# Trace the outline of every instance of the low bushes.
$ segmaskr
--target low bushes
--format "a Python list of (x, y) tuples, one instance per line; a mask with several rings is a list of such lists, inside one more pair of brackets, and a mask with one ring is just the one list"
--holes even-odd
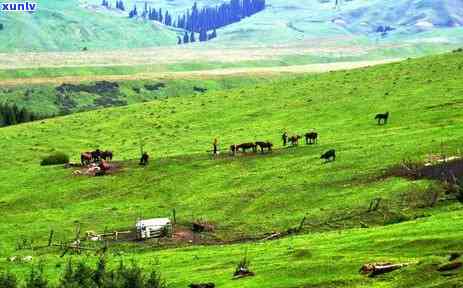
[(67, 154), (60, 152), (56, 152), (42, 159), (40, 165), (45, 166), (49, 165), (53, 165), (64, 164), (69, 163), (69, 157)]

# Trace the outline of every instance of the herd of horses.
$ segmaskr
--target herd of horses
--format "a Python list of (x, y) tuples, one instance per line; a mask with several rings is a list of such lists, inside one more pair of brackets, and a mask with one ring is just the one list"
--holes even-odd
[[(255, 142), (248, 142), (240, 144), (234, 144), (230, 146), (230, 154), (235, 155), (239, 152), (245, 153), (249, 150), (255, 153), (259, 148), (262, 153), (266, 151), (271, 152), (274, 145), (268, 141), (257, 141)], [(102, 151), (98, 149), (93, 151), (81, 153), (81, 165), (88, 165), (92, 163), (103, 163), (106, 161), (111, 161), (113, 157), (113, 152), (108, 150)], [(288, 144), (292, 147), (297, 147), (302, 136), (300, 135), (296, 135), (288, 136), (287, 132), (284, 132), (282, 136), (283, 146), (287, 146)], [(313, 130), (304, 134), (305, 141), (306, 145), (316, 144), (319, 136), (318, 133)], [(320, 159), (324, 159), (327, 161), (336, 161), (336, 149), (330, 149), (321, 155)], [(383, 125), (387, 124), (389, 117), (389, 112), (376, 115), (374, 119), (377, 120), (378, 125)], [(141, 154), (140, 165), (147, 165), (149, 160), (149, 156), (146, 152)], [(216, 138), (213, 143), (214, 147), (214, 154), (216, 154), (218, 150), (218, 143)]]
[[(245, 153), (249, 150), (256, 153), (259, 148), (262, 153), (266, 152), (271, 152), (274, 145), (268, 141), (257, 141), (255, 142), (250, 142), (239, 144), (234, 144), (230, 146), (230, 153), (235, 156), (238, 151)], [(283, 142), (283, 146), (286, 146), (288, 142), (292, 146), (298, 146), (299, 140), (303, 137), (299, 135), (294, 135), (289, 138), (286, 132), (282, 136)], [(316, 144), (318, 137), (318, 133), (314, 132), (309, 132), (304, 135), (307, 144)]]
[[(288, 142), (291, 146), (298, 146), (299, 144), (299, 140), (302, 139), (302, 135), (293, 135), (290, 137), (288, 137), (286, 132), (282, 135), (283, 145), (284, 146), (286, 146)], [(316, 143), (318, 139), (318, 133), (316, 132), (312, 131), (304, 134), (305, 141), (307, 145), (316, 144)]]
[(109, 161), (111, 161), (113, 157), (113, 152), (108, 150), (102, 151), (101, 152), (98, 148), (96, 150), (88, 152), (82, 152), (80, 156), (82, 165), (88, 165), (93, 162), (93, 163), (98, 162), (102, 160)]
[[(256, 153), (259, 148), (263, 154), (266, 150), (271, 153), (273, 145), (271, 142), (267, 141), (266, 142), (260, 141), (255, 142), (250, 142), (239, 144), (234, 144), (230, 146), (230, 154), (235, 156), (237, 152), (245, 153), (249, 150)], [(287, 132), (284, 132), (282, 136), (283, 146), (287, 146), (288, 144), (292, 147), (298, 146), (299, 142), (302, 137), (301, 135), (296, 135), (288, 136)], [(317, 132), (313, 130), (304, 134), (305, 141), (306, 145), (316, 144), (319, 136)], [(336, 149), (330, 149), (321, 155), (320, 159), (324, 159), (327, 161), (336, 161)], [(374, 119), (377, 120), (378, 125), (386, 125), (389, 118), (389, 112), (377, 114)], [(217, 149), (216, 147), (213, 152), (216, 153)], [(214, 143), (216, 146), (216, 139)]]
[[(250, 150), (255, 153), (256, 153), (259, 148), (262, 154), (266, 151), (270, 152), (272, 151), (273, 143), (266, 141), (258, 141), (254, 142), (250, 142), (239, 144), (234, 144), (230, 146), (230, 154), (234, 156), (238, 152), (247, 153), (248, 150)], [(284, 132), (282, 136), (283, 146), (287, 146), (288, 143), (291, 147), (295, 147), (299, 145), (299, 141), (303, 137), (300, 135), (296, 135), (288, 136), (287, 132)], [(318, 139), (318, 133), (313, 131), (310, 132), (306, 133), (305, 132), (304, 136), (306, 144), (309, 145), (316, 144)], [(334, 161), (336, 157), (334, 149), (328, 151), (321, 156), (321, 159), (325, 159), (328, 161)]]
[[(96, 163), (103, 167), (102, 169), (108, 167), (107, 162), (113, 160), (113, 152), (109, 150), (101, 151), (100, 149), (96, 149), (96, 150), (88, 152), (84, 152), (80, 154), (80, 162), (82, 166), (84, 166)], [(143, 152), (140, 158), (140, 165), (144, 166), (148, 165), (149, 160), (150, 156), (145, 152)]]
[(230, 146), (230, 152), (232, 155), (236, 155), (236, 153), (240, 151), (244, 153), (245, 153), (249, 150), (253, 150), (251, 151), (256, 152), (259, 147), (261, 151), (263, 154), (266, 148), (268, 152), (272, 151), (273, 144), (270, 142), (256, 141), (258, 142), (250, 142), (239, 144), (234, 144)]

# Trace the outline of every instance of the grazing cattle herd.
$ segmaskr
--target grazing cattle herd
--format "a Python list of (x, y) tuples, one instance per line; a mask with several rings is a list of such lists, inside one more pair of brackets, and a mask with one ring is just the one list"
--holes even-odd
[(98, 149), (95, 150), (90, 152), (85, 152), (81, 153), (81, 164), (83, 165), (87, 165), (93, 162), (98, 162), (102, 160), (108, 161), (112, 161), (113, 155), (112, 151), (107, 150), (105, 151), (101, 151)]
[(85, 152), (81, 153), (80, 157), (82, 166), (89, 166), (89, 174), (92, 174), (96, 176), (100, 176), (105, 175), (108, 170), (110, 170), (110, 165), (107, 163), (113, 159), (113, 155), (112, 151), (107, 150), (103, 151), (97, 149), (90, 152)]
[[(273, 144), (268, 141), (257, 141), (255, 142), (248, 142), (240, 144), (234, 144), (230, 146), (230, 154), (234, 156), (239, 152), (245, 153), (249, 150), (255, 153), (259, 147), (262, 154), (266, 149), (268, 153), (272, 151)], [(290, 145), (290, 147), (295, 147), (299, 145), (299, 140), (303, 137), (300, 135), (295, 135), (289, 136), (285, 130), (281, 137), (283, 143), (283, 147)], [(313, 128), (312, 130), (304, 134), (305, 141), (306, 145), (318, 144), (317, 143), (319, 135)], [(327, 161), (336, 161), (336, 149), (330, 149), (321, 155), (320, 159), (323, 159)], [(389, 117), (389, 112), (382, 114), (377, 114), (374, 119), (378, 121), (378, 125), (386, 125)], [(214, 147), (213, 154), (216, 155), (218, 154), (217, 143), (217, 138), (214, 141)]]
[[(102, 151), (97, 149), (93, 151), (81, 153), (81, 165), (84, 166), (92, 164), (98, 166), (103, 174), (107, 170), (110, 168), (107, 162), (113, 159), (113, 152), (108, 150)], [(256, 154), (259, 148), (262, 154), (272, 152), (273, 143), (266, 141), (258, 141), (254, 142), (248, 142), (240, 144), (232, 144), (230, 147), (230, 154), (233, 156), (240, 152), (245, 154), (250, 151)], [(297, 147), (299, 144), (299, 140), (303, 137), (300, 135), (296, 135), (288, 136), (286, 130), (281, 136), (283, 148), (290, 143), (290, 147)], [(317, 143), (319, 135), (314, 129), (304, 134), (305, 141), (306, 145), (318, 144)], [(336, 149), (330, 149), (321, 155), (320, 159), (324, 159), (327, 162), (336, 160)], [(382, 114), (377, 114), (374, 118), (377, 122), (378, 125), (383, 125), (387, 124), (389, 117), (389, 112)], [(139, 164), (143, 166), (148, 165), (149, 157), (148, 153), (142, 152)], [(213, 145), (213, 155), (217, 156), (219, 152), (218, 140), (214, 138)]]
[[(248, 149), (255, 153), (256, 153), (259, 147), (261, 153), (272, 152), (273, 143), (266, 141), (257, 141), (255, 142), (250, 142), (239, 144), (232, 144), (230, 147), (230, 154), (234, 156), (239, 152), (243, 153), (247, 153)], [(294, 147), (298, 146), (299, 140), (303, 137), (299, 135), (293, 135), (289, 137), (287, 132), (285, 131), (282, 135), (283, 146), (286, 146), (289, 142), (290, 147)], [(318, 139), (318, 133), (313, 130), (304, 135), (307, 146), (308, 145), (316, 144)], [(335, 159), (335, 150), (331, 150), (326, 153), (327, 157), (322, 155), (321, 159), (331, 160), (334, 161)], [(215, 146), (217, 144), (213, 144), (215, 148), (214, 147), (213, 154), (215, 155), (219, 153)], [(213, 142), (216, 143), (216, 138)]]

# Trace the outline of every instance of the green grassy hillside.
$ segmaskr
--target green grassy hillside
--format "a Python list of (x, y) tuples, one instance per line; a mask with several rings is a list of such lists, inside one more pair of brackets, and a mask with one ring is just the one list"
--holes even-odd
[(86, 7), (87, 4), (77, 0), (55, 1), (45, 0), (39, 2), (37, 12), (33, 13), (5, 12), (0, 13), (0, 23), (4, 24), (4, 28), (0, 33), (0, 52), (45, 51), (49, 52), (56, 51), (78, 51), (84, 49), (103, 51), (125, 48), (146, 47), (151, 47), (176, 43), (176, 33), (158, 25), (133, 21), (122, 15), (103, 13), (99, 13), (91, 7)]
[[(214, 77), (199, 79), (177, 79), (153, 80), (109, 81), (109, 85), (117, 85), (116, 88), (108, 90), (98, 89), (99, 81), (72, 83), (29, 85), (24, 84), (16, 86), (5, 87), (0, 90), (0, 103), (16, 104), (19, 107), (24, 107), (33, 112), (43, 115), (58, 115), (79, 112), (101, 108), (115, 106), (123, 106), (171, 97), (177, 97), (204, 93), (195, 91), (195, 87), (209, 91), (220, 90), (225, 90), (257, 83), (264, 83), (269, 82), (262, 76), (230, 76), (220, 78)], [(63, 85), (74, 85), (70, 88), (67, 88), (63, 93)]]
[[(396, 56), (409, 56), (401, 49), (412, 49), (415, 56), (423, 53), (422, 45), (426, 43), (428, 53), (446, 51), (448, 46), (461, 44), (463, 36), (460, 29), (461, 7), (454, 1), (443, 0), (436, 4), (430, 3), (413, 3), (409, 0), (391, 1), (365, 1), (361, 0), (345, 1), (338, 9), (334, 8), (333, 1), (307, 1), (267, 0), (267, 7), (264, 11), (235, 24), (219, 29), (219, 37), (207, 44), (201, 43), (201, 47), (237, 47), (286, 45), (302, 45), (310, 47), (334, 46), (338, 48), (351, 48), (353, 53), (361, 49), (379, 44), (393, 47), (379, 47), (386, 53), (396, 52)], [(100, 0), (68, 0), (58, 1), (44, 0), (39, 3), (37, 13), (19, 13), (5, 12), (0, 15), (0, 21), (5, 27), (0, 32), (0, 52), (33, 52), (80, 51), (86, 48), (90, 51), (102, 51), (163, 46), (175, 46), (177, 42), (177, 35), (184, 33), (155, 22), (128, 18), (127, 12), (103, 8)], [(150, 5), (169, 11), (175, 16), (185, 12), (194, 3), (184, 0), (164, 0), (160, 1), (146, 1)], [(374, 32), (381, 25), (388, 25), (396, 29), (385, 38)], [(223, 0), (203, 0), (198, 2), (199, 7), (219, 5)], [(144, 1), (125, 0), (127, 11), (136, 3), (140, 11), (144, 5)], [(416, 22), (431, 24), (431, 28), (418, 27)], [(114, 8), (116, 1), (109, 1)], [(300, 55), (299, 51), (291, 55)], [(344, 51), (336, 51), (338, 55)], [(397, 13), (405, 10), (407, 13)]]
[[(46, 243), (49, 229), (54, 229), (58, 239), (71, 239), (76, 220), (83, 230), (128, 229), (138, 217), (165, 217), (175, 208), (180, 227), (188, 227), (193, 220), (204, 219), (214, 224), (217, 228), (204, 239), (220, 245), (163, 249), (154, 242), (114, 244), (109, 253), (114, 265), (120, 257), (136, 260), (147, 267), (157, 260), (164, 275), (175, 287), (184, 287), (192, 281), (214, 281), (222, 287), (364, 287), (449, 287), (449, 283), (462, 283), (461, 272), (446, 278), (435, 270), (449, 253), (463, 249), (459, 240), (463, 214), (460, 203), (445, 196), (443, 184), (426, 180), (411, 181), (396, 177), (382, 177), (387, 169), (407, 159), (424, 162), (430, 154), (460, 155), (462, 123), (461, 100), (463, 53), (453, 53), (362, 69), (296, 77), (225, 91), (218, 91), (84, 113), (0, 129), (0, 147), (3, 155), (0, 164), (0, 230), (0, 265), (18, 273), (28, 271), (28, 264), (12, 264), (3, 259), (14, 254), (31, 255), (44, 260), (51, 278), (62, 269), (56, 264), (63, 261), (56, 250), (14, 250), (18, 241), (33, 238), (35, 243)], [(98, 148), (113, 150), (122, 169), (115, 174), (94, 178), (72, 175), (73, 169), (38, 166), (42, 157), (56, 151), (65, 151), (77, 162), (80, 151)], [(229, 157), (226, 151), (229, 144), (268, 139), (276, 144), (273, 154)], [(409, 267), (377, 279), (360, 276), (357, 271), (364, 262), (410, 262)], [(281, 148), (280, 138), (281, 132), (302, 133), (314, 127), (320, 134), (320, 144), (295, 148)], [(305, 215), (307, 221), (301, 235), (277, 241), (224, 245), (229, 242), (263, 237), (273, 231), (282, 231), (297, 225)], [(245, 280), (230, 280), (234, 266), (247, 248), (256, 276)], [(137, 164), (140, 142), (153, 158), (149, 167), (141, 168)], [(215, 136), (220, 140), (222, 152), (220, 159), (212, 159), (207, 153)], [(321, 153), (334, 147), (339, 154), (336, 162), (325, 164), (319, 159)], [(391, 111), (390, 123), (385, 126), (375, 125), (374, 114)], [(378, 212), (366, 212), (371, 200), (378, 197), (384, 199)], [(435, 206), (422, 203), (430, 191), (436, 192), (440, 200)], [(91, 262), (95, 259), (90, 254), (79, 258)]]
[[(266, 0), (267, 6), (265, 10), (238, 23), (219, 29), (219, 37), (212, 42), (218, 45), (233, 46), (242, 46), (260, 44), (284, 44), (304, 41), (309, 45), (313, 39), (320, 42), (329, 41), (336, 41), (339, 46), (350, 45), (368, 45), (377, 42), (389, 42), (391, 37), (396, 44), (403, 41), (416, 40), (425, 42), (429, 35), (419, 33), (429, 31), (436, 33), (434, 38), (440, 38), (435, 48), (439, 49), (439, 45), (453, 42), (457, 39), (446, 35), (446, 30), (452, 30), (460, 36), (458, 42), (461, 42), (461, 31), (457, 29), (446, 29), (460, 26), (462, 10), (460, 3), (451, 0), (427, 1), (399, 0), (363, 0), (341, 1), (339, 6), (335, 7), (335, 0), (324, 1)], [(192, 1), (182, 0), (167, 0), (153, 1), (147, 0), (147, 4), (157, 8), (167, 9), (175, 16), (183, 13), (193, 5)], [(198, 7), (215, 6), (226, 1), (220, 0), (198, 0)], [(380, 33), (376, 33), (377, 27), (386, 25), (395, 29), (383, 38)], [(136, 4), (140, 11), (146, 1), (127, 0), (123, 2), (131, 9)], [(88, 0), (95, 5), (101, 4), (99, 0)]]

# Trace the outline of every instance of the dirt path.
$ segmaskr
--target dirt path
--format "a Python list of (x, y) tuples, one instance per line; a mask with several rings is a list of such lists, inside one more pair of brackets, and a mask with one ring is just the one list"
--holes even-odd
[(11, 79), (0, 80), (0, 86), (30, 85), (43, 84), (51, 84), (74, 83), (105, 80), (110, 81), (133, 80), (151, 80), (155, 79), (159, 80), (166, 79), (197, 79), (230, 76), (239, 76), (254, 75), (259, 76), (287, 74), (321, 73), (330, 71), (345, 70), (377, 65), (400, 61), (402, 59), (385, 59), (387, 60), (371, 61), (341, 62), (317, 64), (301, 65), (278, 67), (246, 68), (232, 68), (194, 71), (180, 72), (143, 73), (128, 75), (112, 75), (70, 76), (47, 78), (43, 77)]

